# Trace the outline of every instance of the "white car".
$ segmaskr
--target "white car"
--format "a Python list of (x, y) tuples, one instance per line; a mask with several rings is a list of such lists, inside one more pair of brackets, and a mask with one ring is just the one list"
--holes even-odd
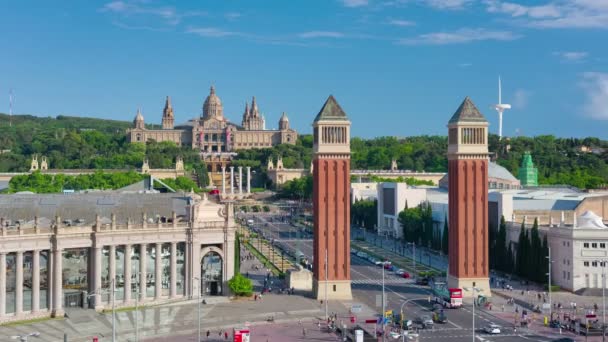
[(489, 334), (499, 334), (501, 333), (500, 326), (499, 326), (495, 324), (490, 324), (484, 327), (484, 331)]
[(398, 276), (403, 276), (405, 272), (405, 270), (401, 269), (399, 269), (395, 271), (395, 274)]

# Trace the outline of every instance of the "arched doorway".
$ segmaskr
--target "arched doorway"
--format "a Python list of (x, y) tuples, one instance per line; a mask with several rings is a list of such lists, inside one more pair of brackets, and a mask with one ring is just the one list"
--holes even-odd
[(221, 255), (215, 251), (210, 251), (203, 256), (201, 264), (201, 268), (203, 295), (208, 296), (221, 296), (223, 293), (222, 284), (223, 276), (222, 271), (223, 261)]

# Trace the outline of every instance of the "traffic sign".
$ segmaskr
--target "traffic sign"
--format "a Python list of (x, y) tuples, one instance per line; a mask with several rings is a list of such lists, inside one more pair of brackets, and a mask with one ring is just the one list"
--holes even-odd
[(362, 310), (362, 305), (360, 304), (352, 304), (351, 308), (351, 312), (356, 313), (360, 313)]

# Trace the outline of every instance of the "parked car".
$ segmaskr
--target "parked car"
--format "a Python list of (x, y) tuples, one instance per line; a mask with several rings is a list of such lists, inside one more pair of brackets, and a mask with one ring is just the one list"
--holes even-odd
[(384, 260), (383, 265), (386, 270), (390, 270), (390, 269), (392, 265), (390, 261), (385, 261)]
[(490, 324), (484, 327), (484, 331), (489, 334), (499, 334), (501, 333), (500, 326), (499, 326), (495, 324)]
[(408, 272), (404, 272), (402, 275), (403, 278), (407, 279), (411, 277), (411, 276)]
[(396, 275), (398, 276), (402, 276), (406, 273), (405, 270), (401, 269), (397, 269), (395, 272)]

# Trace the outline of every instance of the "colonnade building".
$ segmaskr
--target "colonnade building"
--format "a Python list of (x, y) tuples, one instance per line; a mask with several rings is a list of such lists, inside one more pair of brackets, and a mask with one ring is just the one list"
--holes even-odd
[(0, 323), (46, 316), (61, 316), (68, 308), (79, 307), (100, 310), (111, 307), (113, 287), (115, 307), (155, 304), (188, 299), (197, 296), (199, 292), (204, 296), (220, 296), (228, 294), (227, 282), (234, 274), (235, 227), (232, 203), (220, 204), (192, 193), (150, 194), (96, 192), (81, 194), (59, 195), (17, 194), (0, 196)]

